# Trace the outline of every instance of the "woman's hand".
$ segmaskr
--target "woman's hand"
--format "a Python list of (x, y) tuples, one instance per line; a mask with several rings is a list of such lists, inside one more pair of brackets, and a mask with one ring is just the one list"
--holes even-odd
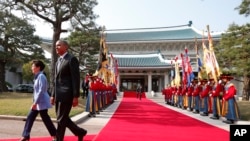
[(37, 108), (37, 104), (32, 104), (31, 108), (32, 110), (36, 110)]

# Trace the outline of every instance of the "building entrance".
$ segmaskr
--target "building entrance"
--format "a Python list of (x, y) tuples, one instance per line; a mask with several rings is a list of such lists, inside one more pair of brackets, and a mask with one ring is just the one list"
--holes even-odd
[(158, 92), (159, 90), (159, 79), (158, 78), (156, 79), (152, 79), (152, 89), (154, 92)]
[(140, 84), (142, 87), (143, 89), (145, 85), (144, 84), (144, 79), (132, 78), (124, 78), (122, 79), (121, 80), (120, 91), (136, 91), (138, 85)]

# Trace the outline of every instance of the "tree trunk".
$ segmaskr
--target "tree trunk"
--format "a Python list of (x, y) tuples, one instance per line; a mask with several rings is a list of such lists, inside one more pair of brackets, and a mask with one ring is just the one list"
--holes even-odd
[(5, 83), (5, 62), (4, 61), (0, 61), (0, 93), (2, 91), (6, 91), (7, 89)]
[(243, 85), (244, 83), (243, 89), (242, 100), (244, 101), (248, 101), (249, 99), (249, 84), (250, 78), (246, 75), (248, 74), (244, 74), (243, 78), (244, 80)]
[(61, 31), (61, 27), (59, 28), (54, 28), (53, 38), (51, 52), (51, 62), (50, 77), (50, 90), (54, 90), (53, 89), (55, 86), (55, 66), (58, 56), (57, 57), (55, 46), (56, 48), (56, 43), (60, 38)]

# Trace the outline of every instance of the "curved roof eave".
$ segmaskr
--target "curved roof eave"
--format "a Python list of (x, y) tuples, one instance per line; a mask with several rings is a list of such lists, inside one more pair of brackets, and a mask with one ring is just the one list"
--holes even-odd
[[(106, 32), (106, 42), (109, 43), (113, 43), (134, 42), (152, 42), (181, 41), (185, 41), (192, 40), (195, 38), (199, 39), (206, 38), (207, 38), (208, 34), (207, 32), (203, 32), (198, 30), (192, 26), (184, 26), (186, 27), (178, 28), (165, 29), (155, 30), (151, 30), (133, 31), (129, 31), (123, 32), (125, 31), (115, 32)], [(210, 33), (213, 39), (214, 38), (220, 38), (222, 32), (212, 32), (214, 33)]]
[(158, 69), (165, 69), (169, 68), (169, 69), (173, 67), (169, 66), (163, 66), (159, 67), (155, 66), (154, 67), (150, 66), (151, 67), (118, 67), (118, 69), (127, 70), (135, 69), (142, 70), (140, 69), (146, 70), (150, 70), (154, 69), (155, 71), (156, 67)]
[(117, 59), (118, 63), (118, 66), (121, 68), (162, 68), (171, 67), (171, 60), (165, 60), (160, 53), (156, 53), (154, 54), (145, 54), (131, 55), (126, 55), (112, 54), (115, 59)]

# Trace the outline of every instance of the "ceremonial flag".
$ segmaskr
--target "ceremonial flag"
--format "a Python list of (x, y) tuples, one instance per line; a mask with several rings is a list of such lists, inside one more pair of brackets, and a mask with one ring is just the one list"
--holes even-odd
[(170, 71), (171, 75), (170, 73), (171, 77), (171, 86), (174, 86), (175, 84), (174, 79), (175, 81), (175, 64), (173, 59), (171, 59), (171, 73)]
[(212, 78), (213, 74), (212, 76), (214, 70), (213, 68), (212, 59), (211, 61), (211, 57), (210, 53), (211, 55), (209, 48), (207, 48), (206, 44), (205, 46), (205, 41), (203, 37), (202, 41), (203, 51), (203, 60), (205, 69), (209, 79)]
[(206, 45), (205, 46), (205, 42), (203, 39), (202, 43), (203, 51), (203, 60), (205, 69), (207, 73), (207, 74), (211, 73), (212, 66), (210, 57), (210, 53)]
[(110, 53), (110, 58), (109, 65), (110, 63), (109, 68), (111, 73), (111, 77), (112, 83), (115, 83), (115, 61), (114, 63), (115, 60), (112, 53)]
[(194, 78), (196, 76), (194, 76), (192, 68), (190, 63), (190, 59), (188, 55), (188, 50), (189, 49), (185, 48), (185, 70), (187, 83), (187, 87), (189, 87), (191, 83), (191, 82)]
[(119, 67), (118, 61), (119, 60), (115, 59), (115, 70), (114, 68), (115, 76), (115, 83), (117, 86), (118, 82), (118, 72), (119, 74), (118, 69), (118, 65)]
[(200, 58), (198, 50), (197, 40), (195, 37), (195, 46), (197, 61), (197, 69), (198, 75), (198, 79), (202, 79), (201, 75), (202, 67), (202, 62)]
[(204, 38), (203, 41), (203, 48), (204, 56), (203, 60), (204, 62), (204, 66), (206, 70), (207, 76), (208, 74), (209, 79), (213, 78), (215, 82), (219, 81), (216, 79), (220, 76), (220, 72), (218, 63), (216, 57), (214, 53), (213, 47), (213, 43), (211, 35), (210, 36), (209, 26), (207, 26), (208, 30), (208, 35), (209, 47), (207, 48), (204, 42)]
[(99, 70), (103, 67), (107, 67), (106, 63), (104, 66), (103, 63), (104, 62), (108, 60), (107, 51), (108, 53), (107, 49), (105, 39), (104, 33), (101, 34), (100, 42), (99, 55), (98, 62), (98, 66), (97, 71), (101, 71)]
[(185, 68), (186, 61), (185, 63), (186, 59), (185, 61), (183, 54), (181, 52), (182, 66), (182, 83), (184, 87), (187, 83), (187, 74), (185, 70), (186, 66)]
[(220, 72), (219, 65), (216, 58), (213, 47), (213, 41), (210, 33), (209, 26), (207, 26), (208, 32), (208, 37), (209, 45), (210, 57), (213, 71), (212, 69), (212, 77), (214, 78), (215, 82), (217, 82), (217, 78), (219, 77), (221, 73)]
[(101, 34), (100, 43), (98, 63), (98, 66), (95, 73), (94, 72), (93, 76), (97, 76), (102, 79), (103, 79), (105, 84), (106, 84), (110, 83), (111, 79), (109, 78), (111, 78), (110, 74), (111, 76), (110, 65), (108, 59), (109, 59), (108, 56), (108, 49), (106, 45), (105, 35), (104, 34), (104, 29)]
[(197, 69), (198, 73), (198, 79), (202, 80), (200, 79), (202, 79), (201, 73), (202, 71), (202, 67), (203, 65), (198, 52), (197, 51), (196, 57), (197, 55), (197, 65), (198, 69), (197, 67), (198, 71)]
[(171, 61), (171, 73), (170, 71), (171, 75), (170, 73), (171, 77), (171, 80), (173, 80), (175, 76), (174, 66), (173, 61), (172, 59)]
[(114, 73), (114, 69), (115, 63), (114, 62), (115, 60), (112, 53), (110, 53), (110, 60), (109, 65), (110, 63), (110, 69), (112, 73)]
[(111, 74), (112, 78), (110, 79), (112, 79), (112, 83), (116, 84), (117, 86), (118, 80), (117, 82), (118, 72), (118, 63), (117, 58), (116, 60), (111, 52), (110, 57), (110, 64), (109, 62), (110, 66)]
[(176, 87), (180, 86), (180, 76), (179, 65), (177, 59), (178, 61), (178, 57), (176, 55), (175, 62), (175, 81), (174, 81), (176, 86), (178, 86)]

